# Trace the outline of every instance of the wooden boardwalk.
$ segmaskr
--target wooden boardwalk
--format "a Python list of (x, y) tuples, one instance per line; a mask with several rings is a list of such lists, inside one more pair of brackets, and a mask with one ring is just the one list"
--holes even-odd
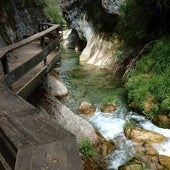
[(13, 170), (11, 169), (20, 170), (75, 170), (82, 170), (82, 167), (76, 144), (76, 139), (74, 135), (64, 129), (59, 125), (49, 118), (47, 113), (38, 110), (30, 104), (14, 93), (6, 87), (0, 83), (0, 146), (0, 152), (3, 158), (2, 160), (0, 155), (0, 165), (2, 164), (6, 169)]
[(56, 62), (60, 60), (60, 55), (59, 46), (60, 42), (59, 25), (53, 25), (48, 29), (38, 33), (26, 39), (19, 42), (6, 47), (0, 49), (0, 59), (2, 63), (0, 71), (0, 81), (6, 84), (15, 92), (25, 98), (34, 90), (39, 83), (39, 81), (43, 79), (46, 73), (48, 73), (50, 69), (54, 66)]
[[(68, 132), (55, 122), (49, 118), (48, 114), (44, 111), (37, 110), (36, 108), (23, 99), (27, 98), (30, 94), (47, 75), (47, 74), (54, 66), (56, 62), (60, 60), (60, 53), (59, 48), (60, 38), (58, 25), (50, 25), (46, 24), (44, 25), (40, 25), (43, 31), (36, 34), (22, 41), (0, 49), (0, 102), (0, 170), (81, 170), (83, 169), (78, 151), (77, 152), (76, 140), (75, 136)], [(42, 28), (45, 26), (45, 30)]]

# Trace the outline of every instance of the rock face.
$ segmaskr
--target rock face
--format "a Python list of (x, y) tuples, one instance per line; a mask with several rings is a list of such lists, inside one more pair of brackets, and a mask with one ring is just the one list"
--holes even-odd
[(118, 14), (119, 8), (123, 0), (116, 0), (112, 1), (112, 0), (107, 1), (103, 0), (104, 1), (92, 0), (88, 0), (84, 1), (74, 0), (70, 1), (68, 0), (64, 0), (63, 2), (62, 0), (63, 14), (65, 18), (70, 24), (71, 27), (75, 29), (79, 32), (80, 31), (81, 33), (80, 24), (81, 20), (85, 19), (85, 17), (88, 22), (90, 21), (94, 24), (93, 25), (97, 24), (101, 26), (104, 31), (106, 31), (113, 30), (114, 26), (115, 22), (116, 24), (115, 15)]
[[(6, 0), (1, 0), (0, 5), (0, 25), (2, 26), (1, 29), (0, 34), (5, 42), (8, 44), (10, 44), (16, 41), (23, 39), (23, 37), (25, 37), (31, 35), (35, 32), (37, 32), (38, 24), (46, 21), (46, 19), (44, 15), (43, 14), (42, 9), (37, 2), (38, 1), (33, 0), (29, 1), (17, 0), (12, 0), (4, 1)], [(0, 45), (1, 47), (2, 45), (2, 44)]]
[(78, 32), (80, 37), (84, 37), (87, 41), (87, 45), (85, 49), (84, 49), (80, 58), (81, 61), (85, 61), (90, 64), (93, 64), (98, 66), (103, 67), (106, 65), (110, 65), (111, 61), (113, 61), (115, 49), (115, 44), (108, 41), (104, 38), (104, 35), (98, 35), (96, 32), (97, 29), (99, 32), (110, 33), (114, 30), (114, 27), (116, 23), (116, 20), (120, 5), (123, 1), (124, 0), (118, 0), (110, 1), (112, 0), (107, 1), (103, 0), (102, 1), (94, 0), (80, 1), (76, 0), (70, 1), (66, 0), (64, 1), (63, 2), (63, 14), (65, 18), (70, 24), (71, 28), (76, 29)]
[(63, 46), (64, 44), (64, 47), (77, 50), (80, 51), (85, 47), (85, 42), (79, 38), (78, 32), (74, 29), (73, 29), (69, 35), (66, 40), (65, 39)]
[(119, 14), (119, 10), (120, 6), (124, 1), (125, 0), (102, 0), (102, 5), (107, 11), (109, 13)]
[(93, 143), (97, 142), (98, 140), (98, 136), (95, 131), (95, 130), (91, 124), (89, 122), (82, 118), (78, 115), (73, 112), (67, 107), (64, 105), (51, 94), (53, 93), (46, 91), (40, 91), (40, 88), (39, 90), (35, 92), (32, 96), (32, 99), (30, 99), (30, 102), (34, 105), (41, 108), (46, 110), (50, 115), (50, 117), (64, 128), (69, 131), (75, 135), (78, 143), (82, 141), (87, 140)]
[[(85, 61), (89, 64), (91, 64), (105, 68), (107, 66), (112, 65), (112, 64), (117, 62), (115, 58), (112, 56), (114, 56), (116, 52), (115, 50), (118, 44), (110, 42), (104, 39), (104, 36), (97, 35), (97, 37), (94, 32), (93, 35), (91, 39), (87, 42), (87, 46), (86, 47), (83, 51), (80, 56), (80, 61)], [(117, 69), (117, 67), (116, 67), (113, 69)]]
[(80, 142), (84, 140), (88, 140), (94, 143), (98, 140), (98, 137), (92, 125), (84, 119), (74, 113), (68, 108), (58, 101), (56, 100), (54, 105), (54, 100), (53, 103), (53, 112), (55, 120), (56, 121), (63, 127), (75, 135), (77, 139), (77, 142)]

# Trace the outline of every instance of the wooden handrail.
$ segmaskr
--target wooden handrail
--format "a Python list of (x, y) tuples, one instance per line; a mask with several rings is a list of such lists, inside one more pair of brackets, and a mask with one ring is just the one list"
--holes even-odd
[(16, 43), (12, 44), (11, 45), (0, 48), (0, 59), (1, 59), (9, 52), (15, 49), (25, 45), (35, 40), (40, 38), (53, 31), (60, 28), (60, 25), (55, 25), (57, 24), (53, 25), (46, 30), (43, 31), (29, 37), (23, 40)]
[[(44, 66), (48, 65), (47, 64), (47, 58), (46, 60), (47, 55), (51, 53), (51, 51), (55, 49), (58, 45), (59, 48), (60, 41), (59, 43), (61, 37), (60, 36), (59, 32), (60, 30), (60, 25), (54, 25), (46, 23), (44, 24), (40, 24), (39, 26), (46, 30), (40, 32), (25, 39), (21, 41), (8, 46), (4, 47), (0, 49), (0, 59), (2, 63), (3, 71), (4, 71), (5, 79), (1, 82), (4, 82), (10, 89), (12, 84), (13, 83), (19, 79), (22, 76), (32, 69), (38, 64), (42, 61), (44, 60)], [(12, 70), (9, 69), (8, 60), (8, 53), (13, 50), (17, 48), (21, 47), (37, 39), (40, 39), (40, 42), (42, 47), (42, 51), (37, 54), (33, 57), (16, 68)], [(47, 47), (45, 45), (44, 39), (46, 36), (49, 38), (50, 42)], [(49, 70), (48, 67), (52, 65), (50, 64), (51, 65), (47, 66), (47, 71)]]
[(9, 84), (11, 84), (16, 81), (22, 76), (32, 69), (38, 64), (53, 50), (54, 50), (54, 49), (59, 42), (59, 40), (57, 37), (55, 40), (46, 47), (40, 52), (37, 54), (32, 58), (27, 61), (13, 70), (14, 71), (9, 72), (5, 79), (8, 83)]

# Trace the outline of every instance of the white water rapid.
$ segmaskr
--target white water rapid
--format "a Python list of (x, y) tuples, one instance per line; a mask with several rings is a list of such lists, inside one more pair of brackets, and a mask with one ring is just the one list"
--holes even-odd
[(110, 140), (110, 139), (114, 141), (117, 147), (117, 150), (112, 153), (108, 156), (109, 162), (108, 169), (117, 170), (119, 166), (125, 163), (132, 158), (133, 158), (134, 154), (133, 146), (131, 141), (126, 138), (124, 134), (124, 124), (128, 121), (135, 121), (138, 125), (144, 129), (159, 133), (164, 135), (167, 139), (164, 143), (158, 144), (153, 144), (153, 145), (158, 152), (160, 154), (170, 156), (170, 129), (167, 129), (159, 128), (154, 125), (148, 120), (144, 117), (134, 112), (130, 111), (128, 111), (125, 107), (121, 106), (114, 112), (112, 113), (103, 113), (98, 109), (96, 109), (96, 111), (94, 115), (93, 115), (89, 118), (88, 119), (99, 132), (104, 136), (106, 140)]

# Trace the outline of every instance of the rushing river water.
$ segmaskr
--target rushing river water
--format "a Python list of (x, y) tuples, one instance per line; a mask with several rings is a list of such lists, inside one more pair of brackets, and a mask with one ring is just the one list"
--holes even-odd
[[(62, 50), (62, 61), (60, 71), (60, 76), (64, 81), (70, 93), (63, 101), (65, 105), (66, 105), (74, 111), (76, 112), (79, 106), (82, 101), (87, 101), (95, 105), (97, 109), (96, 110), (95, 114), (90, 117), (88, 117), (88, 121), (92, 123), (95, 128), (108, 140), (113, 140), (117, 146), (117, 150), (110, 154), (108, 157), (109, 162), (108, 169), (118, 169), (118, 167), (126, 162), (131, 159), (134, 155), (134, 151), (133, 147), (132, 142), (125, 137), (124, 132), (124, 124), (128, 121), (135, 121), (141, 128), (162, 134), (166, 137), (166, 141), (160, 144), (153, 144), (153, 145), (159, 154), (170, 156), (170, 129), (165, 129), (159, 128), (154, 125), (148, 120), (142, 116), (138, 114), (128, 110), (125, 105), (126, 103), (126, 95), (120, 75), (113, 75), (105, 70), (102, 70), (94, 66), (83, 63), (79, 63), (79, 54), (72, 50)], [(113, 113), (110, 114), (106, 113), (102, 113), (98, 108), (105, 98), (109, 96), (115, 96), (119, 100), (119, 104), (117, 110)]]

